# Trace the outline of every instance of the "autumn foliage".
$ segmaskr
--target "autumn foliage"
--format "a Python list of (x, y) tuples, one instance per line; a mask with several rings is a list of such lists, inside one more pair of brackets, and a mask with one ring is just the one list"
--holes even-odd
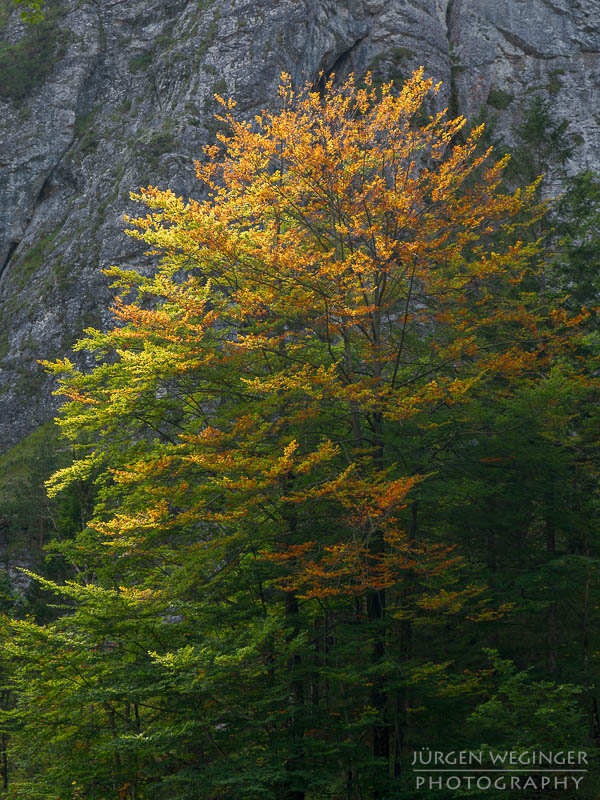
[[(426, 436), (444, 423), (444, 415), (486, 395), (509, 396), (514, 383), (543, 373), (565, 346), (572, 319), (537, 292), (538, 248), (529, 228), (544, 212), (535, 202), (536, 184), (510, 193), (501, 188), (506, 159), (495, 161), (481, 147), (482, 126), (465, 135), (465, 119), (426, 113), (441, 88), (416, 71), (399, 93), (349, 79), (339, 90), (329, 81), (322, 96), (306, 88), (296, 92), (284, 74), (278, 110), (243, 121), (224, 100), (222, 119), (231, 130), (195, 164), (203, 200), (187, 200), (150, 185), (134, 197), (147, 206), (147, 215), (128, 220), (128, 234), (144, 243), (157, 262), (152, 274), (112, 267), (108, 272), (119, 292), (113, 310), (117, 324), (107, 334), (90, 329), (75, 348), (96, 355), (97, 368), (83, 372), (67, 359), (45, 365), (60, 378), (66, 400), (58, 422), (76, 449), (76, 459), (49, 481), (54, 493), (78, 481), (97, 480), (97, 508), (71, 554), (85, 579), (72, 602), (94, 604), (105, 586), (107, 604), (145, 621), (136, 634), (140, 650), (162, 674), (179, 714), (192, 702), (206, 714), (206, 737), (185, 763), (215, 787), (207, 797), (307, 798), (318, 780), (332, 787), (342, 771), (348, 797), (383, 797), (402, 752), (401, 726), (392, 709), (408, 714), (404, 686), (424, 674), (408, 665), (401, 680), (389, 665), (406, 657), (409, 625), (458, 613), (473, 621), (495, 619), (507, 609), (485, 606), (483, 585), (459, 580), (461, 557), (454, 544), (419, 535), (409, 509), (415, 489), (428, 480), (427, 467), (405, 457), (416, 430)], [(210, 693), (231, 691), (222, 678), (238, 679), (226, 648), (245, 634), (252, 642), (238, 662), (249, 695), (248, 736), (232, 718), (221, 719)], [(336, 640), (332, 629), (350, 623), (368, 659), (351, 674), (345, 672), (350, 638)], [(244, 788), (235, 770), (213, 778), (223, 751), (255, 770), (255, 789)], [(442, 680), (443, 666), (429, 665), (441, 694), (473, 690), (477, 676), (463, 676), (451, 690)], [(123, 787), (141, 786), (137, 758), (118, 755)], [(182, 612), (179, 644), (161, 644), (168, 629), (166, 617)], [(326, 746), (336, 752), (334, 773), (321, 770), (318, 752)], [(208, 647), (222, 647), (220, 674), (204, 662)], [(156, 725), (152, 703), (137, 718), (138, 730)], [(184, 767), (157, 743), (173, 774)], [(148, 780), (158, 795), (157, 754)], [(337, 669), (341, 694), (327, 688)], [(93, 664), (113, 656), (100, 649)], [(116, 689), (108, 705), (122, 702)]]
[[(65, 374), (63, 391), (73, 401), (62, 422), (67, 431), (87, 429), (105, 431), (92, 453), (52, 481), (55, 487), (101, 460), (113, 432), (131, 429), (131, 412), (153, 417), (165, 438), (156, 455), (144, 448), (140, 459), (110, 466), (118, 486), (153, 484), (143, 508), (94, 524), (117, 548), (137, 530), (174, 527), (198, 518), (226, 527), (249, 523), (277, 526), (275, 560), (294, 559), (298, 587), (318, 578), (355, 584), (358, 574), (373, 588), (394, 582), (390, 572), (411, 561), (397, 513), (418, 476), (401, 474), (386, 444), (409, 418), (425, 419), (429, 409), (462, 403), (476, 385), (500, 377), (509, 380), (546, 365), (560, 337), (526, 285), (537, 247), (518, 235), (540, 211), (531, 207), (535, 185), (509, 195), (498, 191), (505, 161), (487, 164), (488, 153), (476, 154), (482, 127), (460, 141), (465, 119), (448, 120), (443, 111), (418, 124), (424, 101), (439, 90), (418, 71), (396, 97), (386, 85), (381, 96), (368, 84), (360, 89), (350, 79), (339, 92), (327, 85), (325, 101), (307, 89), (296, 96), (286, 75), (280, 91), (283, 110), (244, 122), (225, 112), (232, 133), (197, 162), (197, 175), (209, 192), (206, 201), (187, 201), (150, 186), (137, 197), (151, 209), (148, 216), (130, 220), (130, 233), (163, 257), (153, 278), (114, 268), (108, 272), (123, 291), (113, 310), (120, 326), (107, 335), (95, 334), (77, 347), (118, 351), (119, 362), (83, 376), (64, 361), (51, 368)], [(314, 542), (314, 560), (307, 561), (306, 533), (294, 533), (309, 508), (319, 508), (332, 522), (327, 541)], [(174, 429), (162, 407), (171, 402), (170, 383), (176, 384), (180, 419)], [(380, 535), (386, 545), (375, 554), (370, 544)], [(176, 515), (168, 513), (169, 502), (181, 508)], [(144, 302), (128, 300), (133, 288)]]

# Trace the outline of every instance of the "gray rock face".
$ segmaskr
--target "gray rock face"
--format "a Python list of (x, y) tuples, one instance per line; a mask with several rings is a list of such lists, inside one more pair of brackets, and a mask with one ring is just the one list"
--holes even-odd
[(143, 255), (123, 233), (122, 214), (135, 211), (128, 192), (150, 182), (186, 196), (199, 195), (192, 162), (216, 133), (214, 93), (234, 96), (243, 114), (274, 103), (280, 72), (289, 72), (297, 83), (317, 80), (320, 71), (363, 73), (370, 68), (378, 79), (400, 79), (418, 66), (444, 84), (439, 102), (468, 117), (478, 114), (487, 103), (498, 116), (498, 131), (507, 133), (533, 93), (551, 99), (557, 117), (569, 119), (581, 139), (569, 169), (600, 168), (600, 3), (596, 0), (175, 0), (94, 0), (61, 6), (51, 1), (43, 30), (25, 28), (7, 0), (0, 0), (0, 173), (0, 451), (52, 416), (57, 401), (37, 359), (64, 355), (84, 327), (108, 325), (110, 292), (100, 269), (108, 265), (143, 263)]

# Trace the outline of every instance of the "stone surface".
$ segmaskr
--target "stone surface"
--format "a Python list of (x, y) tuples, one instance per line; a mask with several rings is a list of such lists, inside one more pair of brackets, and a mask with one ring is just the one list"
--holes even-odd
[[(0, 0), (1, 45), (13, 58), (13, 74), (34, 82), (23, 95), (5, 88), (0, 74), (0, 435), (0, 452), (51, 416), (57, 401), (36, 359), (63, 355), (85, 325), (107, 325), (109, 293), (101, 268), (109, 264), (143, 263), (143, 256), (123, 233), (122, 214), (135, 211), (128, 192), (148, 183), (172, 188), (176, 193), (194, 197), (200, 189), (194, 178), (193, 161), (216, 133), (214, 92), (235, 97), (243, 114), (275, 102), (278, 77), (283, 69), (297, 82), (317, 81), (319, 73), (373, 70), (376, 79), (401, 79), (419, 65), (444, 85), (439, 101), (468, 116), (476, 116), (487, 103), (498, 116), (498, 130), (507, 135), (528, 100), (537, 93), (551, 100), (557, 117), (569, 119), (581, 138), (568, 169), (600, 168), (600, 12), (597, 0), (217, 0), (97, 0), (61, 5), (50, 1), (50, 54), (40, 67), (23, 58), (23, 43), (36, 34), (23, 26), (8, 0)], [(35, 83), (36, 68), (44, 73)]]

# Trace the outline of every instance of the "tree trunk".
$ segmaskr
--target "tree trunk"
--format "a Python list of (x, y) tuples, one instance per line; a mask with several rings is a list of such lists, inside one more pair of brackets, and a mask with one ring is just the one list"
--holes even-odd
[[(290, 703), (295, 712), (290, 716), (289, 729), (291, 744), (291, 753), (286, 763), (286, 770), (292, 773), (299, 767), (304, 767), (302, 747), (302, 739), (303, 733), (301, 729), (302, 725), (298, 719), (298, 714), (304, 706), (304, 688), (302, 679), (295, 676), (291, 683)], [(290, 623), (291, 630), (289, 640), (295, 638), (298, 632), (298, 601), (295, 592), (286, 592), (285, 601), (285, 611), (286, 617)], [(289, 784), (285, 794), (285, 800), (305, 800), (305, 794), (304, 790), (292, 788)], [(301, 658), (297, 653), (289, 660), (289, 668), (293, 675), (300, 666)], [(290, 785), (294, 779), (290, 778)]]

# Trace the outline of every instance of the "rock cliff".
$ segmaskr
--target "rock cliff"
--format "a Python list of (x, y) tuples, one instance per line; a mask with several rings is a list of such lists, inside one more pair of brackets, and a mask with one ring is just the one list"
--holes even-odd
[(0, 0), (0, 450), (6, 449), (52, 415), (56, 401), (36, 359), (62, 355), (85, 326), (106, 324), (109, 293), (101, 268), (109, 264), (140, 263), (143, 256), (123, 233), (122, 215), (133, 210), (128, 192), (151, 182), (189, 197), (198, 194), (192, 163), (217, 131), (215, 93), (234, 96), (243, 114), (273, 103), (280, 72), (290, 72), (296, 82), (317, 81), (319, 73), (373, 72), (376, 80), (401, 79), (419, 65), (444, 85), (440, 102), (470, 117), (486, 107), (498, 116), (498, 130), (506, 134), (518, 119), (527, 100), (538, 93), (551, 100), (556, 117), (570, 120), (579, 141), (569, 169), (600, 168), (600, 11), (597, 0), (169, 0), (105, 0), (50, 2), (43, 25), (24, 26), (9, 0)]

